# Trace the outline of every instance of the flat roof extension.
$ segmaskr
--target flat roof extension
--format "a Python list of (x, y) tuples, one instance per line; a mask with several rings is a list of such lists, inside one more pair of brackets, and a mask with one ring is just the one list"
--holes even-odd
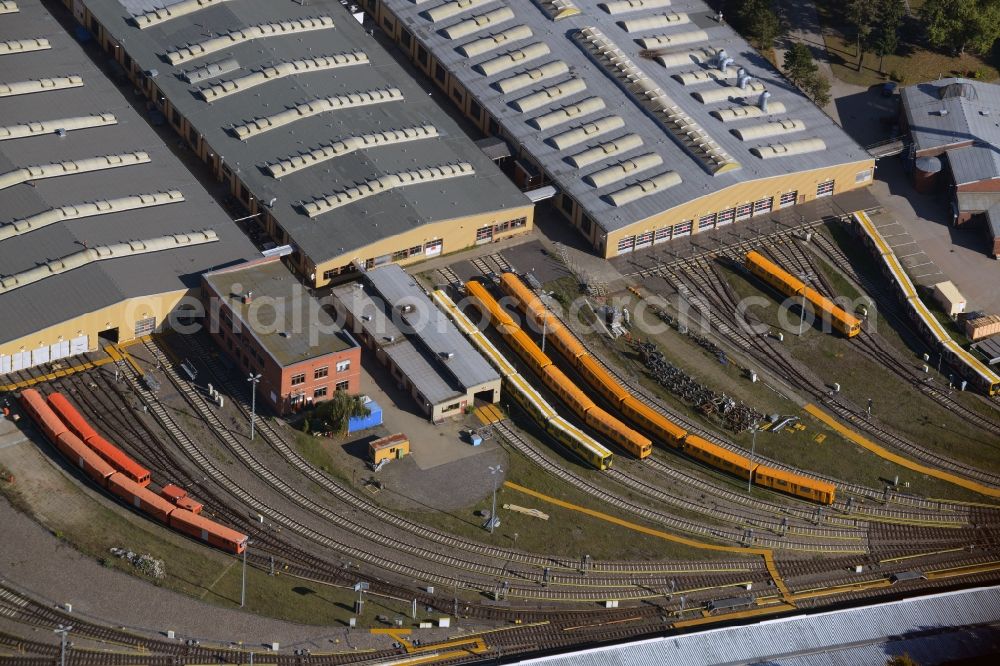
[[(270, 258), (204, 274), (204, 279), (280, 366), (284, 367), (325, 354), (343, 351), (358, 345), (349, 334), (339, 328), (317, 299), (313, 298), (278, 258)], [(243, 300), (249, 293), (250, 299)]]

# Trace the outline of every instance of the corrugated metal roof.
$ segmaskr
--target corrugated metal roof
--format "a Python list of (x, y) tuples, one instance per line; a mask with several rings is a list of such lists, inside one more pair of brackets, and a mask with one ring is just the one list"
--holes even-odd
[[(528, 205), (528, 200), (496, 167), (360, 25), (337, 0), (312, 0), (308, 2), (225, 2), (141, 30), (129, 21), (128, 0), (81, 0), (145, 71), (157, 69), (155, 84), (246, 184), (258, 201), (276, 200), (269, 210), (297, 246), (315, 262), (326, 261), (385, 238), (431, 223)], [(320, 219), (310, 219), (295, 206), (302, 201), (309, 201), (384, 175), (461, 162), (471, 162), (476, 174), (456, 180), (424, 183), (390, 191), (350, 205)], [(427, 124), (434, 124), (440, 135), (417, 143), (385, 144), (348, 154), (276, 180), (262, 169), (266, 164), (348, 137)], [(233, 79), (276, 64), (363, 50), (370, 63), (341, 68), (333, 72), (310, 72), (273, 80), (208, 103), (192, 94), (192, 90), (223, 80)], [(241, 142), (228, 129), (314, 100), (398, 87), (403, 100), (341, 109), (306, 116)], [(246, 27), (331, 16), (335, 27), (256, 39), (228, 45), (215, 53), (173, 67), (162, 59), (163, 53)], [(241, 69), (192, 86), (177, 76), (181, 72), (232, 57)]]
[[(406, 30), (414, 34), (486, 109), (508, 134), (532, 156), (560, 189), (570, 194), (603, 230), (613, 231), (738, 183), (868, 159), (867, 154), (843, 131), (789, 83), (729, 27), (716, 21), (715, 12), (701, 2), (687, 0), (682, 7), (690, 22), (629, 34), (612, 16), (592, 2), (581, 3), (581, 12), (553, 22), (542, 6), (532, 0), (496, 0), (447, 20), (430, 23), (423, 14), (424, 7), (409, 0), (383, 0), (383, 5), (402, 20)], [(643, 146), (619, 158), (654, 151), (682, 178), (678, 185), (616, 207), (607, 194), (649, 176), (645, 173), (622, 183), (595, 188), (582, 178), (609, 165), (607, 159), (579, 170), (563, 159), (569, 154), (546, 141), (554, 134), (608, 114), (599, 109), (575, 116), (564, 124), (539, 131), (533, 120), (537, 117), (590, 98), (604, 99), (607, 107), (625, 119), (625, 128), (643, 137)], [(804, 122), (803, 138), (820, 138), (826, 143), (827, 150), (764, 161), (749, 152), (750, 147), (729, 132), (741, 120), (724, 124), (711, 113), (734, 103), (729, 98), (703, 105), (692, 98), (692, 93), (731, 85), (740, 66), (772, 93), (771, 112), (776, 118), (792, 117)], [(686, 118), (685, 129), (698, 128), (743, 167), (713, 175), (668, 132), (660, 114), (643, 107), (632, 93), (639, 84), (650, 83), (678, 105)], [(672, 35), (697, 30), (701, 41), (688, 44), (681, 50), (724, 49), (735, 61), (726, 74), (689, 87), (671, 76), (688, 71), (716, 69), (716, 60), (698, 62), (693, 55), (668, 68), (656, 61), (642, 58), (639, 40), (656, 35)], [(552, 53), (547, 58), (567, 64), (568, 73), (507, 95), (498, 89), (497, 81), (537, 66), (533, 63), (485, 77), (478, 65), (505, 52), (536, 42), (546, 43)], [(625, 87), (591, 49), (572, 37), (587, 27), (595, 27), (617, 47), (614, 62), (630, 61), (644, 74)], [(516, 104), (525, 94), (573, 79), (585, 81), (586, 88), (522, 114)], [(519, 37), (468, 57), (463, 46), (522, 24), (528, 28)], [(513, 9), (503, 21), (479, 25), (455, 38), (449, 27), (507, 7)], [(628, 13), (629, 21), (663, 13), (653, 4)], [(755, 92), (747, 95), (745, 103), (756, 104), (760, 94)], [(603, 137), (616, 139), (622, 132)], [(708, 145), (701, 137), (696, 145)]]
[[(942, 630), (1000, 623), (1000, 586), (939, 594), (851, 609), (765, 621), (752, 625), (717, 629), (684, 635), (664, 637), (627, 644), (519, 662), (549, 666), (634, 666), (673, 664), (688, 666), (717, 666), (725, 664), (866, 664), (880, 665), (885, 661), (851, 661), (846, 655), (877, 655), (885, 653), (884, 644), (928, 633), (948, 634)], [(981, 654), (992, 654), (998, 642), (996, 633), (991, 631), (991, 639), (978, 648)], [(824, 652), (832, 661), (809, 661)]]
[(382, 298), (374, 299), (368, 289), (362, 288), (361, 283), (354, 283), (333, 288), (332, 293), (342, 307), (350, 312), (355, 322), (369, 337), (395, 364), (421, 395), (433, 405), (455, 398), (463, 393), (457, 385), (453, 385), (451, 376), (442, 376), (434, 359), (411, 342), (397, 324), (395, 314)]
[(114, 85), (94, 66), (69, 33), (35, 0), (19, 0), (20, 12), (4, 16), (0, 24), (0, 41), (27, 36), (47, 38), (51, 49), (0, 56), (0, 80), (8, 82), (81, 75), (83, 86), (0, 98), (0, 116), (5, 124), (29, 123), (74, 115), (113, 113), (118, 124), (78, 130), (61, 137), (54, 133), (0, 141), (0, 173), (26, 166), (140, 151), (149, 155), (149, 163), (17, 184), (0, 191), (0, 222), (7, 223), (64, 206), (172, 190), (180, 191), (184, 198), (165, 205), (62, 220), (0, 241), (0, 274), (11, 275), (94, 246), (206, 229), (215, 229), (220, 241), (211, 244), (98, 262), (0, 295), (0, 342), (16, 339), (74, 317), (118, 303), (124, 299), (198, 287), (201, 272), (259, 255), (251, 243), (151, 129)]
[(454, 382), (468, 390), (489, 382), (500, 382), (500, 376), (473, 347), (441, 310), (435, 306), (412, 276), (394, 263), (365, 272), (365, 278), (379, 293), (385, 301), (396, 311), (407, 332), (418, 339), (434, 357), (435, 366), (449, 374)]
[[(1000, 88), (994, 84), (959, 78), (949, 78), (902, 88), (901, 93), (902, 103), (916, 152), (972, 141), (989, 146), (1000, 145)], [(951, 86), (954, 91), (956, 83), (959, 87), (971, 90), (974, 94), (942, 97), (942, 90)]]
[(946, 152), (953, 176), (955, 185), (962, 185), (988, 179), (1000, 177), (1000, 148), (976, 144), (968, 147), (951, 149)]

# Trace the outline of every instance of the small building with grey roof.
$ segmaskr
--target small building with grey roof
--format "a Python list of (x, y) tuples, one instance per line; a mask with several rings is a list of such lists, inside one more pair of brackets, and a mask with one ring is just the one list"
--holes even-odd
[(1000, 202), (1000, 85), (962, 78), (947, 78), (906, 87), (901, 91), (902, 117), (912, 145), (910, 157), (914, 159), (914, 178), (919, 190), (930, 191), (949, 184), (953, 189), (952, 210), (954, 224), (960, 225), (984, 214)]
[(482, 132), (508, 140), (519, 165), (516, 180), (557, 187), (557, 207), (605, 258), (614, 256), (870, 184), (875, 160), (699, 0), (557, 0), (362, 0), (363, 6), (378, 24)]
[(396, 264), (364, 271), (360, 281), (333, 288), (339, 319), (345, 322), (366, 347), (374, 351), (378, 360), (389, 368), (393, 378), (411, 394), (421, 409), (434, 423), (459, 414), (478, 400), (495, 404), (500, 398), (501, 378), (430, 299), (414, 278)]
[(312, 286), (322, 286), (355, 269), (392, 262), (409, 263), (528, 231), (533, 221), (533, 205), (473, 143), (337, 0), (313, 0), (307, 3), (204, 0), (65, 0), (171, 125), (278, 244), (293, 246), (289, 261)]
[(0, 376), (99, 348), (103, 342), (123, 342), (160, 330), (177, 310), (196, 306), (201, 272), (260, 256), (251, 243), (70, 35), (39, 0), (16, 0), (0, 22), (0, 311)]

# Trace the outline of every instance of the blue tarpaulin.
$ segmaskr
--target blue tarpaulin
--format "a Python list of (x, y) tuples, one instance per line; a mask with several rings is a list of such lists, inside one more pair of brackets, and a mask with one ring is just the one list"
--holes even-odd
[(353, 417), (349, 418), (348, 427), (348, 434), (353, 433), (381, 425), (382, 423), (382, 409), (374, 400), (370, 400), (366, 405), (370, 409), (370, 414), (365, 417)]

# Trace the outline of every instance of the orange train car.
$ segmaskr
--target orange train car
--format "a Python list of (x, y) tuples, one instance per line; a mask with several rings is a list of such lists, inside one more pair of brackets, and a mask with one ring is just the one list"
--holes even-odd
[(861, 321), (841, 308), (832, 301), (807, 285), (758, 252), (750, 250), (745, 257), (745, 266), (749, 272), (787, 296), (805, 298), (825, 317), (829, 319), (834, 330), (847, 337), (853, 337), (860, 333)]
[(67, 430), (56, 438), (55, 444), (60, 451), (70, 462), (78, 467), (89, 477), (103, 487), (107, 487), (109, 478), (117, 472), (114, 468), (102, 459), (88, 447), (74, 434)]
[(69, 401), (65, 396), (60, 393), (53, 393), (48, 396), (47, 401), (52, 410), (61, 418), (71, 431), (86, 443), (88, 439), (97, 435), (95, 430)]
[(117, 447), (99, 435), (86, 440), (87, 445), (91, 448), (102, 458), (120, 472), (135, 482), (144, 487), (149, 485), (151, 476), (149, 471), (140, 465)]
[(600, 393), (614, 406), (620, 407), (622, 401), (632, 396), (630, 393), (610, 376), (603, 367), (591, 355), (587, 354), (578, 358), (576, 368), (588, 385), (592, 387)]
[(550, 364), (540, 370), (540, 376), (544, 384), (551, 390), (578, 415), (582, 417), (589, 410), (596, 406), (592, 399), (574, 383), (555, 365)]
[(178, 510), (174, 504), (156, 494), (147, 488), (140, 485), (122, 474), (117, 474), (109, 480), (108, 489), (115, 495), (130, 505), (161, 523), (168, 524), (170, 515), (173, 511)]
[(68, 431), (67, 426), (53, 411), (39, 392), (34, 389), (25, 389), (21, 394), (21, 403), (25, 410), (42, 431), (46, 438), (54, 444), (58, 436)]
[(766, 465), (757, 465), (754, 474), (754, 484), (823, 504), (831, 504), (835, 501), (836, 487), (831, 483), (806, 477), (798, 474), (772, 468)]
[(68, 400), (65, 396), (59, 393), (54, 393), (48, 396), (48, 402), (53, 410), (81, 440), (107, 463), (140, 485), (147, 486), (150, 481), (150, 472), (113, 444), (100, 435)]
[(688, 455), (714, 467), (728, 472), (746, 480), (750, 478), (755, 466), (748, 458), (728, 450), (697, 435), (688, 434), (681, 447), (682, 451)]
[(207, 519), (184, 509), (177, 508), (169, 514), (169, 525), (173, 528), (190, 536), (214, 546), (232, 553), (239, 554), (245, 550), (248, 537), (243, 534)]
[(491, 322), (495, 325), (517, 325), (509, 313), (501, 307), (499, 303), (490, 295), (485, 286), (477, 281), (473, 280), (466, 283), (466, 290), (473, 302), (483, 315), (490, 317)]
[(541, 374), (545, 368), (552, 365), (551, 359), (539, 349), (523, 330), (514, 325), (502, 325), (496, 326), (507, 342), (530, 368), (536, 373)]
[(623, 414), (633, 422), (653, 434), (656, 439), (672, 447), (677, 448), (681, 446), (687, 431), (673, 423), (651, 408), (634, 397), (631, 396), (622, 401), (621, 408)]
[(203, 504), (195, 500), (189, 496), (176, 500), (175, 505), (179, 508), (190, 511), (195, 514), (200, 514), (203, 509)]

